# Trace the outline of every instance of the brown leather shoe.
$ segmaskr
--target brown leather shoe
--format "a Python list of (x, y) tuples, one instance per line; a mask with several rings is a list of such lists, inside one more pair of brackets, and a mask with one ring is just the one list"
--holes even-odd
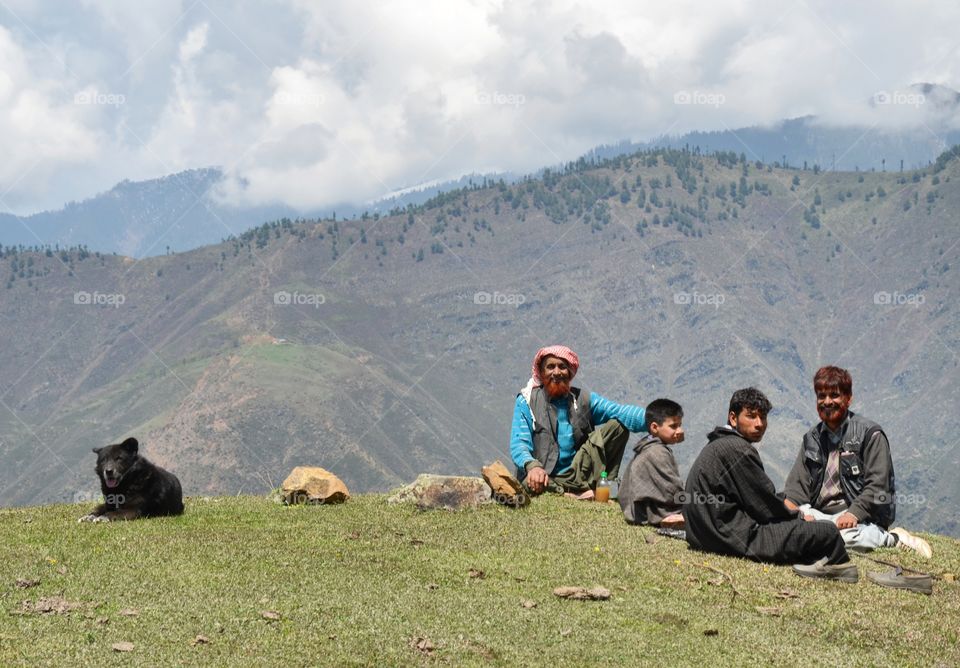
[(851, 583), (856, 583), (859, 578), (859, 572), (857, 566), (851, 562), (830, 565), (826, 564), (827, 558), (825, 557), (812, 564), (808, 565), (795, 565), (792, 567), (795, 573), (804, 577), (834, 580)]
[(901, 568), (898, 567), (886, 572), (867, 572), (867, 579), (881, 586), (892, 588), (903, 589), (928, 595), (932, 594), (932, 577), (928, 574), (904, 574)]

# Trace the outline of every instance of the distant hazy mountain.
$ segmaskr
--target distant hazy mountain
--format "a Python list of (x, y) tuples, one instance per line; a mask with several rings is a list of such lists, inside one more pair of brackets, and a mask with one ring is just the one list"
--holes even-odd
[(96, 497), (91, 448), (136, 434), (148, 456), (179, 474), (187, 494), (265, 493), (298, 464), (320, 465), (337, 472), (354, 491), (385, 490), (424, 472), (477, 474), (482, 464), (506, 457), (513, 400), (528, 377), (530, 360), (539, 346), (562, 341), (581, 354), (580, 383), (614, 400), (644, 403), (664, 395), (683, 403), (687, 441), (676, 449), (683, 472), (699, 451), (709, 430), (723, 419), (731, 391), (751, 384), (762, 388), (776, 405), (760, 452), (772, 477), (781, 484), (808, 427), (817, 420), (810, 379), (818, 365), (848, 366), (854, 375), (854, 409), (883, 424), (892, 444), (898, 482), (898, 522), (960, 536), (958, 423), (960, 324), (956, 300), (960, 160), (942, 160), (931, 169), (905, 173), (834, 173), (772, 168), (726, 153), (712, 157), (665, 149), (507, 184), (447, 193), (396, 215), (261, 226), (231, 241), (141, 261), (86, 252), (3, 252), (0, 261), (0, 399), (0, 505)]
[(0, 215), (0, 244), (15, 245), (86, 246), (104, 252), (113, 252), (134, 257), (164, 254), (168, 248), (173, 251), (185, 250), (218, 241), (268, 220), (296, 215), (291, 208), (279, 206), (247, 208), (236, 208), (217, 205), (209, 193), (223, 177), (218, 169), (209, 168), (190, 170), (157, 179), (139, 182), (123, 181), (107, 192), (81, 202), (71, 202), (61, 210), (36, 214), (18, 219), (10, 215)]
[(185, 171), (161, 178), (138, 182), (123, 181), (107, 192), (81, 202), (71, 202), (59, 211), (44, 212), (20, 218), (7, 214), (0, 214), (0, 244), (32, 246), (85, 246), (103, 252), (138, 257), (162, 255), (169, 251), (182, 251), (217, 242), (255, 226), (284, 218), (314, 217), (336, 213), (341, 219), (361, 214), (365, 211), (376, 212), (423, 202), (439, 192), (482, 182), (483, 176), (469, 175), (457, 180), (418, 186), (394, 193), (375, 203), (332, 207), (331, 211), (302, 213), (281, 204), (252, 207), (229, 206), (218, 202), (213, 194), (224, 175), (218, 168), (205, 168)]
[(946, 129), (939, 135), (934, 135), (926, 128), (888, 132), (860, 127), (843, 128), (820, 126), (814, 116), (784, 121), (771, 128), (744, 128), (733, 131), (696, 132), (673, 138), (664, 138), (642, 145), (642, 148), (663, 147), (681, 148), (685, 146), (698, 147), (704, 152), (727, 151), (743, 152), (751, 159), (769, 163), (786, 161), (789, 167), (815, 166), (825, 169), (898, 172), (901, 159), (905, 170), (925, 167), (948, 147), (960, 142), (960, 131)]
[(826, 125), (814, 116), (786, 120), (769, 127), (745, 127), (727, 131), (693, 132), (677, 136), (662, 137), (649, 142), (625, 142), (596, 148), (589, 155), (598, 159), (609, 158), (645, 149), (664, 147), (698, 149), (702, 152), (731, 151), (745, 154), (749, 160), (760, 160), (768, 164), (783, 163), (790, 167), (817, 166), (825, 169), (897, 172), (902, 164), (908, 170), (927, 166), (946, 149), (960, 142), (960, 93), (947, 87), (926, 83), (912, 84), (906, 91), (879, 91), (869, 103), (876, 108), (905, 106), (921, 115), (923, 122), (893, 130), (865, 125), (841, 126)]

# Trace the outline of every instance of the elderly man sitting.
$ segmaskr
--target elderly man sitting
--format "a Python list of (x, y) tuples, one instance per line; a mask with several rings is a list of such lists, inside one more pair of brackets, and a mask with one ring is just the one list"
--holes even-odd
[(510, 445), (511, 455), (520, 479), (533, 495), (545, 492), (565, 493), (585, 499), (593, 497), (593, 491), (604, 470), (611, 479), (617, 476), (629, 433), (644, 431), (644, 407), (617, 404), (587, 390), (570, 385), (579, 368), (579, 357), (566, 346), (556, 345), (540, 349), (533, 360), (532, 377), (518, 395), (515, 403)]

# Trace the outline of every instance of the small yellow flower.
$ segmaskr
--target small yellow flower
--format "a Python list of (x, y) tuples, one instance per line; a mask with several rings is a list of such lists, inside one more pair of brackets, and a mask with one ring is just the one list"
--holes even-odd
[(681, 563), (681, 561), (679, 560), (675, 560), (674, 563), (679, 566)]

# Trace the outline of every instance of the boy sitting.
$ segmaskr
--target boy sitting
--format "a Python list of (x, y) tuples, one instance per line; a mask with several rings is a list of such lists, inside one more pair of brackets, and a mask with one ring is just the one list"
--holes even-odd
[(627, 468), (619, 489), (619, 501), (627, 523), (661, 525), (679, 528), (684, 524), (682, 515), (684, 488), (674, 456), (669, 446), (683, 441), (682, 407), (674, 401), (661, 398), (650, 403), (645, 410), (647, 435), (634, 446), (635, 456)]

